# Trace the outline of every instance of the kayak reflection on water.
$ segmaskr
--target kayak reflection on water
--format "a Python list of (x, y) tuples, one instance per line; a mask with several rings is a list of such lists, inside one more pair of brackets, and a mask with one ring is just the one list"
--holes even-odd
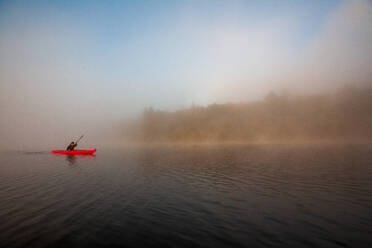
[(69, 164), (70, 165), (74, 165), (76, 162), (76, 156), (72, 155), (67, 155), (66, 160)]
[[(75, 166), (79, 165), (79, 160), (81, 161), (85, 160), (94, 159), (96, 158), (96, 156), (92, 154), (88, 154), (86, 155), (68, 155), (66, 156), (66, 160), (67, 164), (71, 166)], [(57, 155), (59, 155), (58, 153)]]

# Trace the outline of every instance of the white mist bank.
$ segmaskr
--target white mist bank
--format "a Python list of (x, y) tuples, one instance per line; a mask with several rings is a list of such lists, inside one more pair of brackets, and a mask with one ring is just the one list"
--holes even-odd
[[(318, 32), (301, 36), (302, 28), (297, 13), (273, 13), (275, 18), (259, 11), (253, 21), (247, 13), (245, 7), (238, 4), (229, 9), (212, 2), (209, 15), (187, 4), (178, 6), (174, 15), (155, 11), (151, 22), (142, 22), (144, 16), (133, 17), (137, 26), (123, 26), (129, 23), (120, 19), (123, 15), (116, 16), (117, 26), (107, 29), (106, 18), (97, 19), (94, 11), (88, 17), (98, 21), (92, 24), (81, 18), (78, 5), (77, 13), (46, 4), (42, 6), (8, 2), (1, 5), (0, 17), (0, 149), (27, 149), (37, 147), (48, 149), (67, 145), (74, 138), (85, 133), (87, 145), (115, 143), (119, 135), (114, 131), (122, 120), (138, 117), (144, 108), (150, 106), (168, 111), (185, 108), (193, 104), (202, 105), (243, 102), (260, 99), (271, 90), (298, 94), (330, 92), (344, 84), (372, 86), (372, 2), (367, 0), (343, 1), (328, 13)], [(107, 13), (113, 14), (114, 9), (106, 9)], [(307, 42), (295, 42), (302, 38)], [(125, 5), (119, 12), (127, 10)], [(315, 19), (318, 13), (312, 13)]]

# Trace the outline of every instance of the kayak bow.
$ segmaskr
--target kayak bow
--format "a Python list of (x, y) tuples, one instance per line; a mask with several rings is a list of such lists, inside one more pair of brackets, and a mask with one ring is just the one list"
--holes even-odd
[(73, 151), (67, 150), (52, 150), (52, 153), (67, 154), (71, 155), (74, 154), (92, 154), (96, 152), (96, 149), (92, 150), (71, 150)]

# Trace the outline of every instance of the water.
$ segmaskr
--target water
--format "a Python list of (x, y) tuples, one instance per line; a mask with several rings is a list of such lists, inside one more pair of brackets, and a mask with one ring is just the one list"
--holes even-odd
[(321, 145), (249, 145), (129, 147), (113, 150), (100, 149), (95, 156), (79, 156), (53, 155), (48, 152), (1, 152), (0, 159), (0, 247), (137, 247), (141, 246), (186, 247), (372, 247), (372, 145)]

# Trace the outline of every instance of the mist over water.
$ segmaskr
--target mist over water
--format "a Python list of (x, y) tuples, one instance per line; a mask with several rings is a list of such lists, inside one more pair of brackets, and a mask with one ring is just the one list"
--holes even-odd
[(349, 86), (339, 90), (333, 94), (323, 94), (298, 96), (293, 96), (286, 94), (279, 95), (272, 92), (266, 96), (265, 100), (236, 104), (214, 104), (206, 107), (196, 106), (171, 112), (156, 110), (150, 108), (145, 110), (142, 116), (135, 122), (127, 123), (122, 132), (132, 141), (147, 142), (181, 142), (185, 143), (236, 142), (244, 143), (261, 142), (320, 142), (324, 141), (339, 142), (367, 142), (372, 140), (372, 121), (370, 117), (372, 113), (372, 88), (355, 88)]
[(371, 87), (372, 43), (372, 3), (367, 0), (317, 2), (309, 6), (304, 2), (294, 4), (291, 11), (287, 3), (219, 3), (191, 3), (181, 2), (161, 7), (141, 3), (128, 5), (111, 2), (107, 4), (96, 2), (88, 3), (48, 4), (37, 1), (33, 4), (20, 1), (3, 1), (0, 6), (0, 149), (14, 149), (47, 148), (64, 146), (76, 137), (85, 134), (92, 140), (86, 140), (94, 145), (100, 142), (110, 144), (118, 138), (117, 130), (127, 121), (138, 118), (146, 107), (167, 111), (187, 108), (193, 104), (200, 106), (215, 104), (250, 102), (262, 99), (271, 91), (302, 95), (334, 92), (344, 85)]

